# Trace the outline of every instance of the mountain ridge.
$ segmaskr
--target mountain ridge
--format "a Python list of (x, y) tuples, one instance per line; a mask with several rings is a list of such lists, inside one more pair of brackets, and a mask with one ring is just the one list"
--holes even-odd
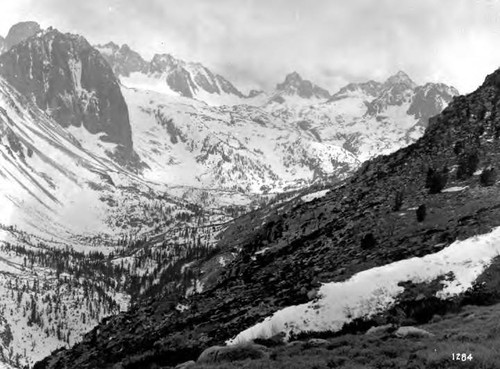
[[(213, 73), (207, 68), (200, 63), (186, 62), (175, 58), (169, 54), (155, 54), (149, 62), (144, 59), (136, 52), (130, 49), (128, 45), (124, 44), (120, 47), (112, 41), (104, 45), (97, 45), (96, 47), (106, 59), (118, 76), (129, 79), (133, 73), (142, 75), (142, 78), (159, 78), (163, 79), (171, 90), (178, 93), (183, 96), (192, 98), (198, 96), (202, 90), (206, 93), (219, 95), (224, 94), (233, 95), (240, 98), (244, 96), (238, 89), (222, 76)], [(128, 84), (131, 86), (135, 85), (132, 79)]]

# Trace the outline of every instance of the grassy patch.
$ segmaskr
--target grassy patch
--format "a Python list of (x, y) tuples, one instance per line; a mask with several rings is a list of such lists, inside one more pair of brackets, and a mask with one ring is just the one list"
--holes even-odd
[[(269, 358), (211, 365), (196, 365), (192, 369), (234, 369), (238, 368), (251, 369), (325, 369), (333, 368), (346, 369), (439, 369), (455, 368), (478, 369), (495, 369), (500, 367), (500, 304), (488, 306), (466, 306), (457, 314), (446, 314), (437, 321), (419, 326), (424, 329), (435, 334), (432, 338), (402, 339), (390, 335), (373, 337), (362, 334), (347, 334), (342, 336), (328, 338), (329, 345), (321, 347), (311, 347), (305, 344), (286, 345), (274, 347)], [(453, 360), (452, 354), (459, 354), (473, 355), (470, 361)]]

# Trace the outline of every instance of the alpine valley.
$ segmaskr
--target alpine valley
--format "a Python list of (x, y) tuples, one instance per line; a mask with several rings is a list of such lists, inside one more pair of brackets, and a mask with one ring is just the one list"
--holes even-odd
[[(498, 164), (500, 71), (490, 75), (476, 92), (464, 97), (454, 88), (441, 83), (417, 84), (401, 70), (384, 80), (351, 83), (333, 93), (293, 72), (278, 77), (274, 90), (243, 92), (226, 78), (197, 63), (180, 60), (169, 54), (154, 55), (149, 61), (125, 44), (92, 45), (83, 37), (25, 21), (13, 26), (0, 44), (0, 368), (164, 368), (199, 359), (181, 368), (238, 367), (238, 359), (247, 359), (248, 368), (361, 367), (365, 364), (340, 350), (354, 343), (340, 340), (359, 335), (359, 342), (374, 345), (363, 333), (372, 326), (389, 326), (383, 340), (394, 347), (408, 325), (445, 323), (468, 304), (498, 301), (498, 191), (495, 168)], [(400, 361), (377, 367), (444, 367), (423, 354), (448, 331), (432, 325), (419, 347), (404, 342)], [(321, 361), (305, 367), (310, 350), (319, 350)]]

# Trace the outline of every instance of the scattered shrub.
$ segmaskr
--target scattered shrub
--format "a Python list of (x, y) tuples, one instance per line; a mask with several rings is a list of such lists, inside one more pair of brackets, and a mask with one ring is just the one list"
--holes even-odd
[(430, 172), (428, 172), (428, 176), (426, 180), (426, 187), (429, 188), (429, 193), (431, 194), (435, 194), (441, 192), (441, 190), (445, 187), (448, 180), (448, 173), (449, 171), (447, 167), (445, 166), (441, 172), (437, 172), (433, 170)]
[(429, 167), (427, 171), (426, 177), (425, 188), (430, 188), (433, 180), (433, 178), (435, 174), (435, 170), (431, 167)]
[(416, 213), (417, 221), (420, 222), (424, 221), (426, 216), (426, 206), (424, 203), (417, 208)]
[(404, 192), (405, 191), (401, 190), (396, 193), (394, 203), (393, 209), (394, 211), (398, 211), (401, 209), (403, 202), (404, 196)]
[(482, 172), (480, 176), (480, 184), (483, 186), (491, 186), (495, 184), (497, 179), (497, 173), (496, 169), (492, 167), (493, 168), (485, 168)]
[(373, 234), (371, 233), (366, 233), (361, 240), (361, 248), (364, 249), (371, 249), (376, 246), (377, 242)]
[(464, 154), (460, 156), (458, 163), (457, 174), (456, 173), (457, 179), (461, 180), (466, 179), (472, 176), (477, 169), (479, 162), (479, 156), (477, 151), (472, 151)]
[(456, 155), (460, 155), (464, 150), (464, 145), (463, 141), (457, 141), (454, 146), (454, 152)]

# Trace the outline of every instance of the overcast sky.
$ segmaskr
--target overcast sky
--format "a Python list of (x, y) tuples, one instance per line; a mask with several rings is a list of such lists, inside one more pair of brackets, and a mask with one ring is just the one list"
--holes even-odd
[(125, 42), (149, 59), (155, 53), (167, 52), (182, 59), (201, 62), (214, 71), (225, 76), (244, 90), (253, 87), (272, 88), (289, 72), (297, 71), (304, 77), (334, 92), (345, 83), (370, 79), (383, 80), (400, 69), (405, 71), (419, 84), (431, 81), (439, 81), (454, 85), (463, 93), (471, 92), (483, 81), (485, 76), (500, 67), (500, 0), (209, 0), (184, 0), (180, 1), (160, 0), (0, 0), (0, 34), (6, 35), (11, 24), (24, 20), (36, 20), (44, 27), (52, 26), (62, 31), (82, 34), (93, 43), (102, 43), (112, 40), (120, 44)]

